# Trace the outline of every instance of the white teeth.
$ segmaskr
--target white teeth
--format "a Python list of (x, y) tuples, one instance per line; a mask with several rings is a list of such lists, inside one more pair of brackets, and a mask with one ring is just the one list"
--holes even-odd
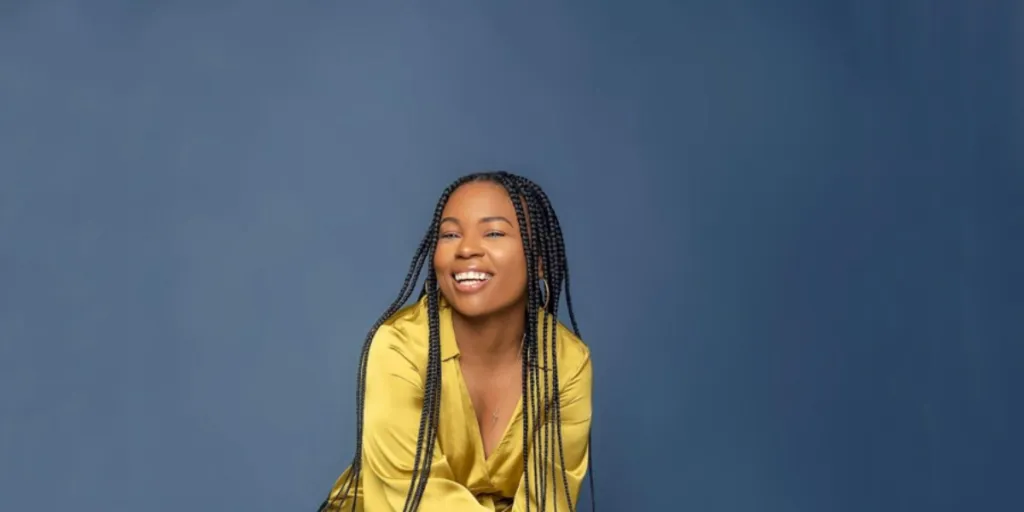
[(491, 275), (486, 273), (480, 272), (459, 272), (461, 273), (456, 273), (454, 277), (457, 282), (472, 281), (485, 281), (491, 278)]

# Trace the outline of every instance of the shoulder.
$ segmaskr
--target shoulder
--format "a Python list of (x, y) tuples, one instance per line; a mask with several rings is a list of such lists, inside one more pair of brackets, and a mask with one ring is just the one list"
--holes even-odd
[(559, 321), (556, 328), (556, 339), (558, 358), (559, 374), (575, 377), (590, 372), (591, 354), (588, 345), (569, 328)]
[(428, 334), (428, 319), (425, 305), (418, 301), (404, 307), (387, 319), (373, 334), (368, 353), (367, 372), (370, 373), (385, 366), (390, 367), (396, 364), (409, 367), (418, 373), (427, 360)]

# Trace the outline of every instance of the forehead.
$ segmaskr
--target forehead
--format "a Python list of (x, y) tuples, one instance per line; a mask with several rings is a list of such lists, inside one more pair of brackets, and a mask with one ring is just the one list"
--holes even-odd
[(445, 206), (443, 216), (471, 219), (492, 216), (503, 216), (515, 223), (515, 211), (508, 194), (504, 187), (499, 184), (488, 182), (471, 182), (461, 186), (454, 191)]

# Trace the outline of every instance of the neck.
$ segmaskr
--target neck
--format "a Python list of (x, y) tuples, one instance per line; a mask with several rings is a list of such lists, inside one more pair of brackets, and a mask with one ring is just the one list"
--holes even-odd
[(514, 311), (491, 318), (481, 319), (472, 319), (464, 317), (453, 310), (452, 325), (460, 353), (460, 358), (464, 364), (479, 365), (490, 367), (498, 366), (512, 362), (518, 357), (525, 330), (523, 323), (524, 311)]

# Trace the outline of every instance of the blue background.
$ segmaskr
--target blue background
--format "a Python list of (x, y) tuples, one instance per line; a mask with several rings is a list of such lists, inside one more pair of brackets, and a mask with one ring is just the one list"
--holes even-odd
[(34, 1), (9, 0), (0, 11), (0, 510), (294, 511), (313, 510), (352, 455), (355, 357), (368, 327), (394, 297), (440, 190), (459, 174), (487, 168), (506, 168), (532, 177), (548, 190), (564, 222), (581, 329), (595, 356), (595, 459), (600, 510), (803, 511), (1009, 510), (1020, 506), (1022, 408), (1024, 213), (1024, 10), (1019, 2), (773, 1), (638, 2)]

